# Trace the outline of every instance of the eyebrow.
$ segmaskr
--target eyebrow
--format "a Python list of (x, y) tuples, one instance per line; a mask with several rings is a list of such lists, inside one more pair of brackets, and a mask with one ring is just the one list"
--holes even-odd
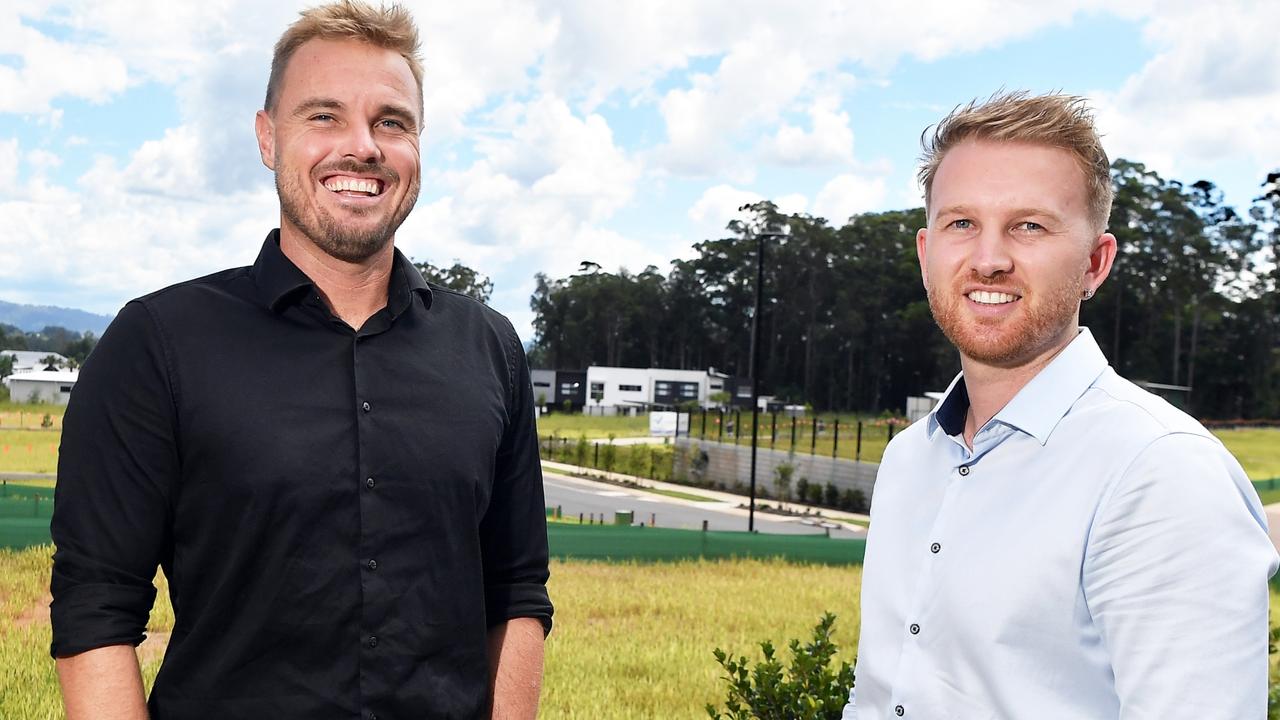
[[(1061, 223), (1062, 218), (1058, 213), (1044, 208), (1029, 207), (1017, 208), (1009, 212), (1010, 215), (1023, 217), (1030, 216), (1036, 216), (1048, 218)], [(960, 215), (971, 216), (976, 214), (971, 208), (961, 205), (954, 205), (939, 209), (936, 213), (934, 217), (940, 217), (948, 215)]]

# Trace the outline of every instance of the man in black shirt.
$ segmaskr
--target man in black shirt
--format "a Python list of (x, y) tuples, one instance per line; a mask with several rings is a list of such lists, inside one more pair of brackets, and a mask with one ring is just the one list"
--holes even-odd
[[(419, 188), (422, 85), (416, 30), (406, 12), (344, 1), (306, 11), (278, 42), (265, 104), (255, 123), (263, 162), (275, 172), (281, 204), (280, 229), (269, 234), (254, 265), (183, 283), (133, 301), (122, 310), (86, 363), (66, 416), (54, 518), (53, 649), (70, 719), (153, 718), (533, 718), (536, 713), (545, 632), (551, 627), (545, 520), (529, 372), (511, 323), (475, 300), (429, 285), (393, 244), (395, 231), (413, 207)], [(145, 702), (134, 648), (144, 637), (157, 564), (168, 578), (176, 623), (149, 701)]]

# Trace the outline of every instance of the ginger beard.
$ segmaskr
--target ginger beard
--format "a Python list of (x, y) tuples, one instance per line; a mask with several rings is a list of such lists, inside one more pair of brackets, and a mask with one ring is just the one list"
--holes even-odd
[[(969, 278), (958, 278), (948, 287), (940, 287), (931, 279), (926, 286), (929, 305), (936, 322), (948, 338), (965, 357), (990, 366), (1005, 368), (1019, 367), (1054, 347), (1063, 336), (1078, 327), (1078, 312), (1085, 276), (1083, 266), (1079, 272), (1064, 273), (1059, 283), (1039, 291), (1029, 290), (1004, 274), (985, 279), (974, 272)], [(1012, 317), (998, 319), (981, 317), (965, 311), (964, 304), (971, 301), (962, 293), (961, 286), (979, 283), (987, 290), (1012, 293), (1020, 297), (1014, 301), (1022, 307)]]
[[(325, 253), (336, 259), (352, 263), (362, 262), (382, 251), (392, 240), (396, 231), (414, 207), (421, 183), (415, 173), (399, 206), (392, 213), (381, 207), (371, 208), (349, 207), (344, 210), (361, 219), (375, 213), (386, 213), (382, 221), (370, 226), (342, 223), (317, 202), (307, 202), (306, 192), (296, 179), (296, 174), (288, 172), (277, 145), (275, 160), (275, 177), (282, 215)], [(345, 160), (314, 168), (307, 178), (319, 192), (330, 192), (319, 183), (323, 177), (339, 172), (379, 178), (383, 184), (385, 194), (400, 185), (400, 175), (388, 165), (368, 164)]]

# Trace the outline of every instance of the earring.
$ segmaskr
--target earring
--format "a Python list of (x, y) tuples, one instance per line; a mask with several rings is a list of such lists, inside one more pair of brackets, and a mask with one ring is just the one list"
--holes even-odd
[(1094, 290), (1090, 289), (1087, 289), (1082, 292), (1082, 299), (1087, 300), (1091, 299), (1094, 294)]

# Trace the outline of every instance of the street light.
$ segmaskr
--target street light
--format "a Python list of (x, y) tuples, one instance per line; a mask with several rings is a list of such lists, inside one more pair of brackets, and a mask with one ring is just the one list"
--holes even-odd
[[(765, 249), (764, 241), (766, 237), (780, 238), (790, 235), (790, 225), (773, 222), (760, 231), (752, 230), (749, 225), (745, 225), (755, 237), (757, 241), (757, 268), (749, 366), (749, 374), (752, 386), (752, 430), (750, 464), (749, 532), (754, 532), (759, 412), (759, 384), (757, 375), (760, 363), (759, 358), (761, 344), (760, 339), (760, 320), (762, 299), (764, 255)], [(749, 210), (752, 206), (748, 204), (740, 207), (739, 212)]]

